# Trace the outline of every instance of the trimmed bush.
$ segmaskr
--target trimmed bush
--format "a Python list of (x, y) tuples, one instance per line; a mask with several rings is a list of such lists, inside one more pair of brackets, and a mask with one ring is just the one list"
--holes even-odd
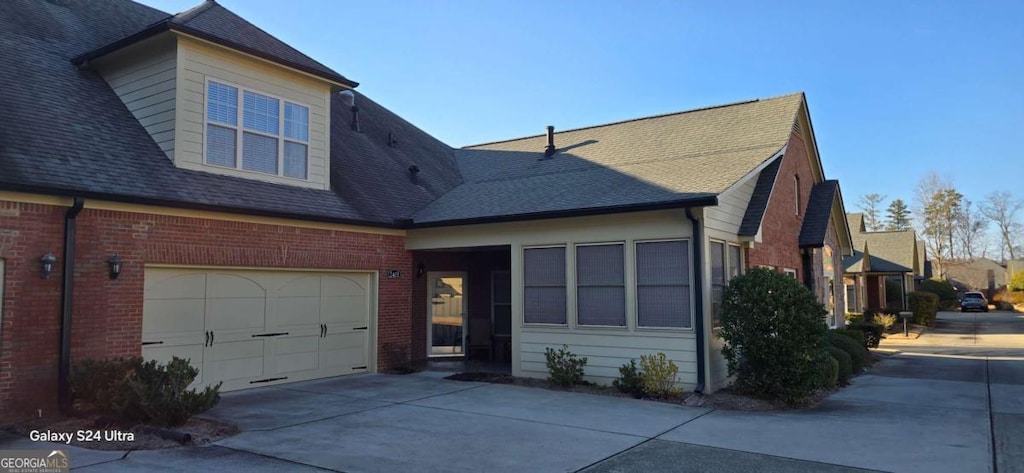
[(835, 346), (830, 345), (828, 349), (830, 356), (838, 362), (838, 383), (844, 385), (848, 383), (853, 374), (851, 356), (845, 351)]
[[(883, 335), (884, 329), (883, 325), (876, 323), (860, 323), (856, 324), (851, 324), (847, 326), (847, 330), (860, 331), (865, 344), (865, 348), (877, 348)], [(887, 317), (881, 315), (876, 316), (876, 320), (880, 317)]]
[(654, 355), (641, 355), (640, 360), (640, 367), (641, 371), (640, 376), (643, 386), (643, 392), (649, 396), (665, 398), (676, 396), (680, 393), (680, 389), (676, 385), (678, 374), (678, 367), (673, 361), (668, 359), (664, 353), (660, 352)]
[(644, 383), (640, 372), (635, 360), (630, 360), (630, 362), (623, 365), (619, 368), (620, 377), (613, 381), (613, 386), (617, 388), (620, 392), (631, 395), (636, 398), (642, 397), (644, 392)]
[(895, 325), (898, 319), (898, 314), (878, 314), (874, 319), (874, 323), (882, 326), (883, 332), (888, 331)]
[(851, 359), (851, 370), (853, 374), (857, 374), (867, 365), (869, 353), (862, 343), (858, 343), (853, 337), (834, 332), (829, 333), (829, 342), (834, 346), (841, 349), (849, 354)]
[(861, 331), (848, 326), (848, 328), (840, 329), (834, 329), (830, 331), (850, 338), (855, 341), (859, 344), (866, 347), (867, 343), (866, 344), (864, 333)]
[(556, 385), (567, 387), (583, 383), (584, 371), (587, 361), (586, 357), (580, 357), (570, 352), (567, 345), (563, 345), (563, 347), (556, 351), (550, 348), (545, 348), (546, 365), (549, 371), (549, 381)]
[(70, 383), (72, 394), (74, 400), (88, 405), (91, 409), (103, 414), (116, 415), (125, 403), (125, 396), (129, 379), (135, 369), (143, 363), (142, 357), (131, 357), (129, 358), (114, 358), (98, 360), (88, 359), (74, 365), (71, 372)]
[(838, 381), (839, 362), (834, 358), (830, 356), (822, 359), (818, 367), (818, 375), (817, 382), (819, 387), (829, 389), (833, 388), (837, 385)]
[(763, 398), (797, 402), (807, 398), (818, 387), (820, 367), (827, 355), (827, 330), (824, 319), (827, 312), (811, 292), (794, 278), (763, 268), (756, 268), (731, 280), (724, 292), (720, 308), (721, 328), (718, 334), (724, 341), (723, 354), (727, 361), (730, 375), (735, 375), (734, 387), (740, 392)]
[(931, 292), (919, 291), (908, 293), (908, 300), (910, 309), (913, 314), (913, 323), (920, 325), (932, 325), (937, 315), (939, 300), (939, 296)]
[(959, 295), (956, 289), (948, 281), (933, 278), (925, 280), (921, 284), (920, 291), (929, 292), (938, 296), (938, 309), (945, 310), (955, 310), (959, 303)]

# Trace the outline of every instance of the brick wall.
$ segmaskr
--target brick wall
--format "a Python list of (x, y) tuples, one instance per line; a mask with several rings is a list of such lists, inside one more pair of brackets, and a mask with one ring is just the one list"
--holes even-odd
[[(413, 272), (411, 253), (405, 250), (404, 237), (307, 228), (87, 209), (78, 216), (75, 273), (72, 360), (140, 354), (145, 264), (207, 265), (264, 268), (307, 268), (402, 271), (401, 279), (379, 278), (378, 347), (411, 344), (410, 306)], [(59, 342), (63, 217), (66, 208), (0, 201), (0, 255), (7, 263), (0, 344), (0, 419), (33, 415), (37, 408), (52, 410), (55, 405)], [(49, 251), (58, 256), (58, 264), (49, 280), (39, 279), (39, 257)], [(109, 280), (107, 259), (116, 251), (124, 261), (123, 273), (118, 280)], [(384, 370), (393, 364), (388, 352), (378, 351), (378, 368)]]
[[(803, 282), (803, 270), (799, 246), (799, 236), (811, 189), (814, 184), (814, 177), (807, 158), (807, 151), (802, 137), (794, 133), (791, 137), (776, 179), (776, 183), (762, 221), (762, 243), (756, 244), (748, 253), (748, 266), (771, 265), (780, 271), (784, 268), (796, 269), (799, 281)], [(796, 189), (794, 176), (799, 176), (800, 215), (796, 215)]]

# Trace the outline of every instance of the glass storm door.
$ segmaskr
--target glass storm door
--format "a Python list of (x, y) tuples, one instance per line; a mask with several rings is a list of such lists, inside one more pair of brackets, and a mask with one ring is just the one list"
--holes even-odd
[(428, 313), (427, 342), (429, 356), (462, 356), (464, 352), (465, 328), (466, 317), (465, 310), (465, 283), (466, 277), (464, 273), (437, 272), (429, 272), (427, 281)]

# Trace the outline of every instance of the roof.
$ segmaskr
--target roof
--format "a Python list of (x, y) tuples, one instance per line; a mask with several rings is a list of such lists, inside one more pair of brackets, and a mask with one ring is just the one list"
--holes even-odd
[[(352, 132), (347, 126), (350, 114), (336, 95), (332, 103), (331, 169), (333, 190), (316, 190), (176, 168), (98, 73), (77, 69), (67, 60), (75, 51), (88, 50), (151, 23), (165, 14), (133, 2), (118, 0), (87, 2), (39, 2), (32, 0), (13, 0), (4, 3), (5, 12), (0, 17), (0, 82), (4, 83), (3, 111), (0, 115), (0, 189), (150, 204), (345, 223), (399, 226), (395, 219), (405, 219), (461, 182), (452, 149), (362, 95), (358, 95), (363, 133)], [(414, 163), (422, 170), (416, 183), (410, 181), (408, 167)], [(389, 130), (399, 139), (396, 147), (386, 145)]]
[(957, 282), (972, 289), (988, 289), (990, 282), (995, 289), (1004, 286), (1007, 281), (1007, 272), (1005, 267), (999, 263), (987, 258), (978, 258), (972, 261), (944, 261), (943, 268), (947, 279)]
[(799, 244), (801, 248), (813, 247), (817, 248), (824, 246), (834, 202), (838, 195), (839, 185), (838, 180), (827, 180), (812, 187), (799, 238)]
[[(914, 271), (905, 266), (893, 262), (883, 258), (872, 255), (868, 253), (868, 273), (909, 273)], [(853, 255), (843, 259), (844, 272), (851, 273), (857, 273), (864, 272), (864, 252), (855, 250)]]
[(803, 101), (803, 94), (798, 93), (769, 99), (756, 100), (565, 131), (553, 134), (557, 153), (545, 160), (546, 135), (540, 135), (467, 147), (455, 153), (464, 182), (416, 214), (413, 222), (424, 223), (549, 214), (572, 210), (624, 209), (645, 206), (679, 207), (714, 204), (716, 196), (775, 156), (786, 144)]
[(849, 213), (847, 217), (855, 248), (862, 248), (866, 242), (870, 247), (870, 253), (872, 257), (878, 257), (903, 267), (910, 268), (916, 274), (923, 273), (923, 263), (920, 259), (915, 230), (864, 232), (864, 217), (862, 213)]
[(738, 232), (738, 236), (755, 236), (759, 230), (768, 205), (769, 201), (783, 157), (780, 156), (763, 169), (760, 173), (751, 196)]
[(178, 31), (194, 36), (274, 62), (350, 87), (359, 85), (317, 61), (300, 52), (220, 5), (214, 0), (205, 0), (203, 3), (189, 10), (173, 15), (164, 14), (164, 17), (117, 39), (89, 50), (71, 59), (76, 63), (81, 63), (104, 55), (159, 33), (171, 30)]

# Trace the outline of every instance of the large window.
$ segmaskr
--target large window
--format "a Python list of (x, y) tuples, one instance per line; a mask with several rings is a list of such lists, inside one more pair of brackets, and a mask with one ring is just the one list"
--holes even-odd
[(309, 121), (309, 109), (305, 106), (211, 80), (207, 88), (206, 164), (221, 166), (298, 179), (308, 179)]
[(602, 244), (576, 246), (577, 304), (578, 324), (583, 325), (612, 326), (625, 326), (624, 245), (620, 244)]
[(564, 247), (550, 247), (546, 248), (524, 248), (524, 323), (533, 324), (566, 324), (566, 260)]
[(720, 308), (726, 283), (726, 265), (725, 244), (722, 242), (712, 241), (709, 247), (711, 271), (712, 327), (718, 327), (720, 324)]
[(684, 240), (675, 241), (640, 242), (636, 244), (637, 309), (638, 327), (691, 328), (690, 273), (689, 242)]

